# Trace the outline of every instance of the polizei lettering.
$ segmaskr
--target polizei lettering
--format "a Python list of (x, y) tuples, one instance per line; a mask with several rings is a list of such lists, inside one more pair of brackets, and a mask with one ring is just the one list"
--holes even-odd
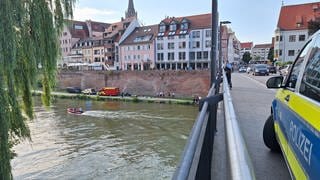
[(307, 162), (309, 166), (311, 162), (312, 149), (313, 145), (311, 142), (305, 135), (297, 126), (298, 125), (294, 124), (291, 120), (290, 125), (290, 135), (293, 142), (293, 145), (295, 145), (306, 162)]

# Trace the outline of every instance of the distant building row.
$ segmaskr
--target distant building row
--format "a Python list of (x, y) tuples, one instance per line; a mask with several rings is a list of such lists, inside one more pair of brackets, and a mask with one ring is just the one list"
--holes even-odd
[[(75, 67), (81, 69), (95, 69), (126, 70), (170, 69), (174, 70), (183, 69), (207, 69), (210, 67), (211, 45), (211, 14), (204, 14), (182, 17), (168, 17), (164, 19), (157, 25), (144, 26), (140, 26), (137, 17), (137, 13), (134, 9), (133, 1), (129, 0), (128, 10), (126, 12), (126, 17), (119, 22), (111, 24), (88, 21), (84, 22), (76, 21), (69, 21), (69, 24), (65, 27), (60, 39), (62, 53), (63, 57), (59, 65), (62, 67)], [(225, 26), (221, 28), (222, 59), (232, 61), (240, 62), (240, 43), (237, 39), (234, 32)]]

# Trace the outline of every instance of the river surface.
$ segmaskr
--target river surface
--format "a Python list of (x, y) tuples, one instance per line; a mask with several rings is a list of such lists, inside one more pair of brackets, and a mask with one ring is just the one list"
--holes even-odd
[[(65, 99), (58, 99), (48, 111), (40, 105), (36, 103), (35, 108), (35, 113), (36, 117), (29, 125), (32, 136), (32, 142), (24, 142), (14, 147), (14, 149), (18, 156), (12, 160), (13, 175), (15, 179), (112, 179), (120, 180), (127, 179), (171, 179), (172, 176), (179, 162), (180, 157), (198, 112), (196, 106), (191, 106), (171, 104), (139, 103), (112, 101), (107, 102), (95, 101), (85, 101)], [(85, 111), (83, 115), (74, 115), (66, 113), (66, 108), (71, 107), (82, 107)], [(39, 103), (39, 98), (35, 101)]]

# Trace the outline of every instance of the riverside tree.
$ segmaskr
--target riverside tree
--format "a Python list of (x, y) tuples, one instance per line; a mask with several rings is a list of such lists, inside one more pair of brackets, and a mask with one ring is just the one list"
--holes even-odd
[(30, 131), (25, 121), (33, 118), (33, 104), (31, 95), (31, 91), (35, 85), (37, 77), (41, 77), (43, 91), (42, 100), (44, 105), (49, 106), (51, 89), (55, 83), (57, 58), (59, 57), (59, 42), (58, 37), (62, 30), (64, 18), (72, 17), (72, 9), (76, 0), (0, 0), (0, 180), (10, 180), (12, 177), (10, 161), (14, 156), (12, 149), (13, 145), (17, 143), (21, 140), (27, 139), (31, 140)]

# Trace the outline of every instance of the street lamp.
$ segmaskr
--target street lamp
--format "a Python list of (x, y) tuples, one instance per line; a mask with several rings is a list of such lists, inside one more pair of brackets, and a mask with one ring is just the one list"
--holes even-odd
[(222, 25), (225, 24), (229, 24), (232, 22), (228, 21), (220, 21), (219, 26), (220, 24), (219, 29), (220, 27), (219, 38), (220, 43), (219, 50), (219, 68), (218, 66), (219, 72), (222, 72), (222, 68), (221, 70), (222, 66)]

